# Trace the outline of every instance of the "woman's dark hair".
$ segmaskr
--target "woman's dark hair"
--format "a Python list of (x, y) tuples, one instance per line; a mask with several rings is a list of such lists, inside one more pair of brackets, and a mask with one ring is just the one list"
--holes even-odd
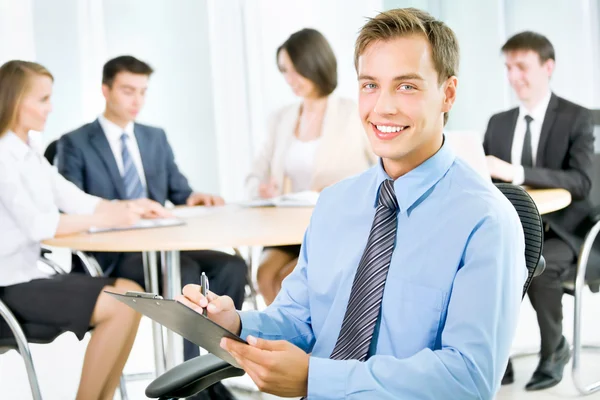
[(281, 51), (285, 50), (289, 56), (297, 72), (314, 83), (318, 92), (321, 97), (330, 95), (334, 91), (337, 86), (337, 62), (333, 51), (327, 40), (319, 31), (310, 28), (306, 28), (292, 34), (277, 50), (276, 54), (277, 60)]

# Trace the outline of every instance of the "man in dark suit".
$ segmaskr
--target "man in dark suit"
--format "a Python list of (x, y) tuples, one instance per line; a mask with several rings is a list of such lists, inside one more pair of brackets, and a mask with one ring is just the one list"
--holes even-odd
[[(540, 390), (554, 386), (561, 381), (564, 368), (570, 357), (569, 345), (562, 334), (562, 281), (572, 273), (578, 249), (573, 237), (590, 213), (590, 204), (587, 198), (590, 192), (594, 141), (591, 114), (587, 109), (557, 96), (550, 90), (550, 80), (555, 64), (554, 48), (547, 38), (534, 32), (522, 32), (510, 38), (502, 48), (505, 58), (509, 81), (520, 101), (519, 107), (492, 116), (485, 133), (484, 146), (491, 175), (495, 180), (537, 188), (563, 188), (570, 191), (573, 201), (570, 207), (544, 216), (545, 230), (543, 254), (546, 260), (546, 269), (544, 273), (532, 281), (528, 294), (537, 316), (541, 337), (540, 361), (532, 377), (526, 386), (526, 390)], [(502, 383), (513, 383), (512, 365), (510, 361)]]
[[(131, 56), (122, 56), (108, 61), (103, 68), (102, 92), (106, 100), (106, 111), (96, 120), (62, 136), (58, 144), (58, 166), (60, 173), (87, 193), (107, 199), (127, 199), (148, 198), (163, 204), (168, 200), (177, 205), (220, 205), (224, 202), (220, 197), (193, 192), (184, 176), (178, 169), (164, 130), (134, 122), (143, 105), (149, 78), (153, 71), (149, 65)], [(205, 272), (209, 279), (211, 291), (231, 296), (238, 307), (242, 307), (246, 281), (246, 264), (241, 258), (217, 251), (181, 252), (181, 272), (182, 284), (198, 283), (201, 272)], [(143, 264), (141, 253), (96, 253), (96, 258), (108, 276), (125, 277), (133, 280), (144, 286)], [(224, 387), (217, 385), (207, 393), (201, 394), (199, 398), (228, 398)], [(198, 356), (198, 347), (185, 340), (184, 355), (186, 360)]]

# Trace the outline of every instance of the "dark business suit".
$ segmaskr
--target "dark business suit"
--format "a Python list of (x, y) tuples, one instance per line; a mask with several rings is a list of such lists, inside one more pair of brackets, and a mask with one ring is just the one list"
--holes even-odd
[[(62, 136), (58, 144), (58, 168), (61, 174), (87, 193), (110, 200), (126, 198), (125, 187), (107, 138), (98, 120)], [(141, 156), (147, 187), (147, 197), (162, 204), (169, 200), (176, 205), (184, 204), (192, 191), (187, 180), (179, 170), (175, 162), (172, 150), (162, 129), (139, 124), (134, 124), (134, 132)], [(182, 284), (198, 283), (201, 271), (206, 272), (213, 292), (231, 296), (237, 308), (242, 309), (246, 279), (246, 265), (242, 259), (225, 253), (213, 251), (181, 252), (181, 270)], [(141, 254), (107, 253), (94, 253), (102, 268), (111, 276), (130, 278), (144, 287), (144, 279)], [(198, 348), (194, 346), (186, 346), (186, 360), (198, 354)]]
[[(535, 167), (524, 167), (524, 185), (536, 188), (564, 188), (570, 192), (573, 200), (570, 206), (562, 210), (542, 216), (546, 226), (543, 254), (547, 263), (545, 272), (539, 277), (533, 280), (528, 292), (532, 304), (536, 311), (540, 328), (542, 342), (541, 353), (542, 357), (548, 356), (556, 350), (562, 340), (562, 282), (567, 276), (571, 275), (581, 241), (581, 234), (589, 224), (588, 218), (592, 209), (588, 197), (591, 187), (594, 137), (591, 113), (587, 109), (552, 94), (544, 119), (537, 149), (533, 149), (536, 153)], [(486, 155), (491, 155), (510, 163), (514, 134), (520, 109), (517, 108), (491, 116), (484, 138), (484, 148)]]

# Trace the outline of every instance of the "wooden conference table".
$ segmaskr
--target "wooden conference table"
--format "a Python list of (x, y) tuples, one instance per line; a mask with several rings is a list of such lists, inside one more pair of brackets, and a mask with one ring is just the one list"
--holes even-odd
[[(185, 219), (186, 224), (181, 226), (89, 234), (71, 235), (45, 241), (45, 245), (68, 248), (81, 251), (144, 252), (145, 273), (151, 292), (158, 293), (158, 263), (156, 252), (160, 252), (163, 268), (163, 293), (166, 298), (172, 298), (181, 292), (180, 264), (179, 251), (198, 250), (228, 247), (291, 245), (301, 243), (312, 212), (312, 208), (288, 208), (284, 207), (248, 208), (232, 205), (215, 208), (205, 208), (181, 209), (179, 216)], [(155, 323), (153, 329), (156, 371), (158, 375), (182, 362), (182, 347), (181, 340), (176, 340), (171, 331), (167, 331), (167, 351), (163, 353), (162, 327)], [(562, 209), (570, 204), (571, 198), (569, 192), (563, 189), (546, 189), (542, 190), (528, 190), (538, 208), (541, 215)]]

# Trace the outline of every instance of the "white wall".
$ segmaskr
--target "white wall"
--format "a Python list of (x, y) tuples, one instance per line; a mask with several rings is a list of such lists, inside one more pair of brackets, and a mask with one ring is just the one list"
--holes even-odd
[(210, 68), (207, 11), (206, 2), (194, 0), (179, 0), (175, 3), (161, 0), (104, 0), (105, 32), (108, 58), (126, 54), (131, 54), (149, 63), (155, 70), (150, 82), (146, 105), (139, 117), (140, 122), (163, 127), (175, 152), (177, 162), (195, 190), (215, 192), (219, 189), (212, 99), (213, 85)]
[(330, 43), (338, 61), (338, 87), (334, 93), (339, 96), (356, 100), (358, 96), (356, 74), (353, 62), (354, 43), (359, 29), (366, 21), (366, 17), (373, 16), (384, 7), (380, 0), (306, 0), (296, 1), (259, 0), (252, 2), (245, 2), (244, 7), (247, 36), (248, 66), (252, 115), (252, 132), (255, 145), (258, 148), (265, 135), (267, 117), (283, 105), (298, 101), (286, 83), (278, 70), (276, 62), (276, 50), (292, 33), (307, 27), (320, 30)]
[(33, 31), (32, 0), (24, 0), (17, 2), (10, 0), (0, 0), (0, 65), (9, 60), (14, 59), (22, 59), (29, 60), (35, 58), (35, 41), (33, 35)]

